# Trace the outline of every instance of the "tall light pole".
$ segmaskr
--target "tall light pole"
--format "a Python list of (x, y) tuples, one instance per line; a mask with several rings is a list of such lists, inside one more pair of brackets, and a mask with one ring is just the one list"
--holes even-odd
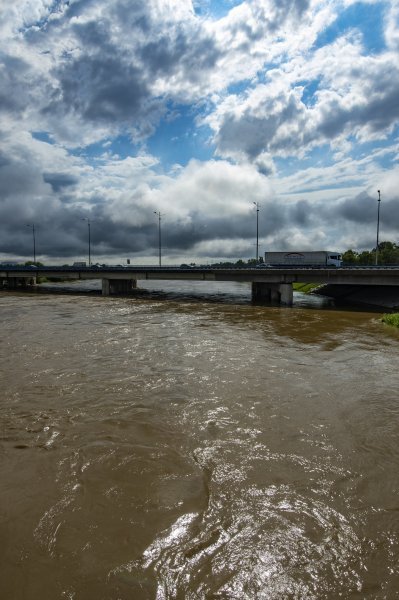
[(87, 221), (88, 225), (88, 258), (89, 268), (91, 265), (91, 226), (90, 219), (86, 217), (87, 218), (82, 218), (82, 220)]
[(159, 247), (159, 267), (161, 267), (161, 247), (162, 249), (161, 242), (161, 216), (162, 216), (160, 211), (154, 211), (154, 215), (155, 213), (158, 217), (158, 229)]
[(33, 262), (36, 263), (36, 248), (35, 229), (35, 225), (33, 224), (28, 224), (25, 226), (33, 228), (32, 229), (33, 239)]
[(377, 231), (376, 248), (375, 261), (375, 265), (378, 265), (378, 261), (379, 243), (379, 231), (380, 211), (380, 205), (381, 199), (380, 190), (378, 190), (378, 201), (377, 220)]
[(258, 202), (253, 202), (253, 203), (256, 207), (256, 263), (258, 263), (259, 257), (259, 206), (260, 206)]

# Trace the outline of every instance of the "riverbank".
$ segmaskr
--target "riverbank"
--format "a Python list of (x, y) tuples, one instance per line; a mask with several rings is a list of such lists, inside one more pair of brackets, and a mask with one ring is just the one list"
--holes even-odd
[(384, 314), (381, 320), (386, 324), (399, 328), (399, 313), (394, 313), (390, 314)]

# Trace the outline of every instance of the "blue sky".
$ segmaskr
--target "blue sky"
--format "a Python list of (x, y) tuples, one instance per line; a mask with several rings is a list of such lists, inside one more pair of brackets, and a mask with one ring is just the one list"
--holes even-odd
[(399, 142), (399, 2), (374, 0), (147, 0), (17, 0), (0, 8), (0, 259), (30, 259), (32, 242), (28, 223), (35, 223), (38, 256), (46, 263), (66, 262), (84, 258), (87, 251), (87, 230), (82, 219), (91, 219), (93, 257), (98, 261), (156, 263), (158, 222), (154, 210), (162, 214), (164, 263), (197, 262), (254, 257), (257, 214), (253, 203), (259, 203), (260, 250), (372, 249), (376, 242), (377, 190), (381, 190), (380, 240), (399, 241)]

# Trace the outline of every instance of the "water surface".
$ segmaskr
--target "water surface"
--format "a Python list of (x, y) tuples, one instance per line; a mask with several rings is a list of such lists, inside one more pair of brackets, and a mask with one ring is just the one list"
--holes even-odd
[(398, 596), (399, 506), (398, 392), (399, 337), (396, 331), (382, 325), (378, 313), (325, 309), (298, 295), (293, 309), (251, 305), (248, 286), (228, 283), (224, 289), (189, 290), (181, 283), (172, 289), (162, 285), (145, 296), (132, 299), (95, 296), (10, 293), (0, 293), (1, 339), (0, 533), (0, 596), (10, 600), (189, 599), (394, 598)]

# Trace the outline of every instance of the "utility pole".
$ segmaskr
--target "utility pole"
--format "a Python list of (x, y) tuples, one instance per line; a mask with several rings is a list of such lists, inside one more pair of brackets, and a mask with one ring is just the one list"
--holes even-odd
[(380, 205), (381, 199), (380, 190), (378, 190), (378, 201), (377, 220), (377, 231), (376, 248), (375, 261), (375, 265), (378, 265), (378, 261), (379, 243), (379, 231), (380, 211)]
[(81, 219), (87, 221), (88, 225), (88, 260), (89, 268), (91, 265), (91, 226), (90, 219), (88, 218)]
[(256, 207), (256, 263), (258, 263), (259, 259), (259, 206), (260, 206), (258, 202), (253, 202), (253, 203)]
[(158, 217), (158, 229), (159, 249), (159, 267), (161, 267), (161, 252), (162, 248), (161, 241), (161, 216), (162, 216), (160, 211), (154, 211), (154, 215), (155, 213)]
[(36, 263), (36, 249), (35, 230), (35, 225), (33, 224), (27, 224), (27, 227), (32, 227), (33, 241), (33, 262)]

